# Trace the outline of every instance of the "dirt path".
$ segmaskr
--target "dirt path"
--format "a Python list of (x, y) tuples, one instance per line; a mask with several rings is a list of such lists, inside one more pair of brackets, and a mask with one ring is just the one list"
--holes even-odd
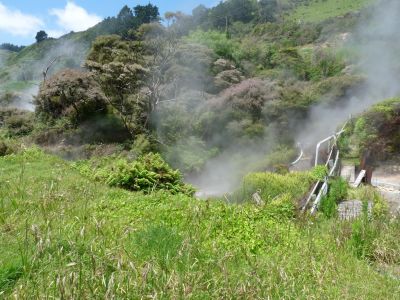
[(373, 174), (372, 181), (372, 185), (376, 187), (380, 192), (384, 198), (388, 201), (390, 209), (393, 214), (400, 214), (400, 167), (396, 165), (387, 166), (378, 168)]

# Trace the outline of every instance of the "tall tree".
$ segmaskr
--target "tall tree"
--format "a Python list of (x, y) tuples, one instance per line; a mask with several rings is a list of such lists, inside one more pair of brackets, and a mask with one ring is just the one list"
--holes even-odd
[(126, 4), (121, 10), (118, 15), (116, 20), (117, 24), (117, 31), (119, 35), (126, 39), (129, 38), (129, 32), (131, 29), (136, 27), (136, 19), (133, 13), (132, 9), (130, 9)]
[(198, 6), (192, 10), (192, 14), (194, 21), (194, 22), (196, 25), (200, 25), (201, 24), (207, 20), (209, 9), (207, 9), (204, 5), (200, 5)]
[(130, 9), (126, 4), (120, 11), (118, 14), (117, 18), (122, 21), (127, 20), (131, 20), (134, 16), (132, 9)]
[(146, 130), (147, 110), (146, 96), (142, 92), (148, 70), (143, 65), (143, 58), (141, 46), (138, 42), (130, 41), (125, 41), (120, 37), (116, 35), (98, 37), (93, 44), (86, 62), (86, 67), (94, 73), (97, 80), (100, 84), (105, 95), (109, 105), (120, 118), (133, 138), (134, 137)]
[(48, 34), (44, 31), (42, 30), (38, 32), (37, 33), (35, 38), (37, 42), (38, 43), (39, 43), (47, 39), (48, 38)]
[(160, 20), (160, 16), (158, 7), (153, 5), (149, 3), (149, 4), (144, 6), (138, 5), (134, 7), (134, 11), (135, 15), (138, 20), (139, 24), (142, 24), (154, 22), (159, 22)]

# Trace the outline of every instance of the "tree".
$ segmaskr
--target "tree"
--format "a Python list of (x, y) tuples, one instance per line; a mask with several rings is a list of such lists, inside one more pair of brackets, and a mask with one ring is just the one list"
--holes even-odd
[(116, 32), (124, 38), (126, 39), (129, 38), (129, 31), (130, 29), (135, 27), (136, 25), (136, 19), (132, 11), (126, 4), (121, 10), (118, 15), (116, 20), (116, 24), (117, 28)]
[(142, 24), (154, 22), (159, 22), (160, 20), (160, 16), (158, 7), (151, 4), (149, 4), (144, 6), (138, 5), (134, 8), (134, 12), (139, 24)]
[(47, 39), (48, 38), (48, 34), (44, 31), (43, 30), (39, 31), (36, 35), (35, 40), (36, 38), (37, 43), (39, 43)]
[(175, 30), (166, 30), (164, 27), (157, 23), (152, 23), (150, 24), (143, 24), (138, 30), (140, 34), (139, 35), (146, 50), (146, 55), (145, 66), (149, 71), (146, 83), (146, 87), (148, 90), (149, 99), (148, 100), (148, 117), (156, 109), (161, 100), (161, 88), (165, 82), (164, 73), (169, 67), (173, 60), (177, 50), (178, 42), (177, 36)]
[(131, 20), (134, 16), (133, 12), (126, 4), (120, 11), (117, 17), (118, 19), (123, 21), (126, 20)]
[(86, 67), (94, 73), (97, 81), (100, 85), (106, 97), (107, 102), (114, 112), (121, 120), (132, 137), (142, 133), (146, 130), (146, 124), (148, 117), (147, 95), (143, 91), (144, 84), (148, 70), (143, 66), (144, 60), (140, 43), (136, 41), (126, 41), (116, 35), (101, 36), (93, 43), (86, 62)]
[(167, 26), (169, 27), (171, 22), (173, 23), (175, 22), (176, 14), (173, 12), (166, 12), (164, 15), (164, 17), (167, 21)]
[(6, 50), (14, 52), (18, 52), (24, 49), (26, 47), (24, 46), (19, 46), (12, 44), (8, 43), (4, 43), (0, 45), (0, 49), (5, 50)]
[(200, 5), (198, 6), (192, 10), (192, 14), (194, 22), (197, 25), (199, 25), (206, 21), (208, 15), (209, 9), (207, 9), (204, 5)]
[(259, 10), (259, 21), (262, 22), (271, 22), (275, 21), (275, 15), (278, 9), (278, 5), (277, 0), (261, 0), (258, 2)]

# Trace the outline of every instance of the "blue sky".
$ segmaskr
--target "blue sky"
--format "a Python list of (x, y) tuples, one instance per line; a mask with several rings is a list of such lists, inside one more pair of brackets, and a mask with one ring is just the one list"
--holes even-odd
[[(8, 42), (20, 45), (27, 45), (33, 43), (36, 32), (42, 29), (49, 33), (50, 36), (57, 37), (72, 30), (75, 31), (80, 31), (92, 26), (102, 19), (109, 16), (115, 16), (125, 4), (131, 7), (141, 4), (148, 4), (150, 0), (114, 0), (110, 1), (88, 0), (39, 0), (35, 1), (29, 0), (0, 0), (0, 43)], [(161, 14), (167, 11), (182, 11), (186, 13), (190, 13), (194, 7), (200, 4), (210, 7), (218, 3), (218, 0), (188, 0), (184, 1), (164, 0), (154, 0), (150, 3), (157, 5), (160, 9)]]

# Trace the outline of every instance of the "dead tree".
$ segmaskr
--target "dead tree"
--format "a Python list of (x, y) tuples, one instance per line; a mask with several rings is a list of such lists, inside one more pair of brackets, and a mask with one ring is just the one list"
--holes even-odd
[(59, 55), (58, 57), (54, 58), (47, 66), (43, 71), (42, 73), (43, 75), (43, 81), (45, 82), (47, 78), (48, 73), (51, 68), (54, 64), (60, 57)]

